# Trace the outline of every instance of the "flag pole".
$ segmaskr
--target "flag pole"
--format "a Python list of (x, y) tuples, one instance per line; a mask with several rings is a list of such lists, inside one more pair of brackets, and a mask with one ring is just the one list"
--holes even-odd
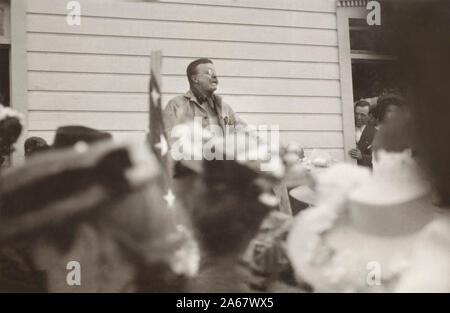
[[(154, 79), (156, 80), (156, 84), (159, 88), (161, 91), (162, 84), (161, 80), (162, 54), (160, 50), (153, 50), (152, 52), (151, 50), (150, 63), (150, 80)], [(152, 102), (151, 98), (152, 96), (152, 90), (151, 81), (149, 84), (149, 122), (148, 129), (149, 131), (148, 138), (151, 145), (151, 139), (150, 141), (151, 136), (152, 120), (152, 112), (154, 112), (154, 110), (152, 110)]]
[(161, 166), (165, 182), (165, 185), (169, 187), (171, 184), (171, 175), (169, 167), (168, 154), (167, 134), (165, 134), (165, 128), (163, 118), (161, 94), (162, 94), (162, 52), (159, 50), (155, 50), (151, 52), (150, 62), (149, 101), (149, 131), (147, 139), (152, 150), (155, 154)]

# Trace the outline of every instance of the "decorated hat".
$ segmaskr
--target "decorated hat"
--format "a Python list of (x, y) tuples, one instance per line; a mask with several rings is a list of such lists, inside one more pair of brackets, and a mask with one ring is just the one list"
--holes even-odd
[[(273, 189), (280, 184), (286, 176), (287, 167), (280, 152), (272, 150), (265, 140), (248, 130), (236, 130), (225, 137), (215, 136), (201, 125), (194, 122), (178, 128), (178, 132), (171, 133), (175, 138), (171, 153), (172, 157), (176, 158), (174, 183), (182, 185), (181, 190), (184, 198), (189, 198), (186, 205), (197, 233), (197, 237), (206, 251), (216, 257), (220, 255), (233, 254), (241, 252), (258, 231), (261, 223), (269, 212), (279, 207), (280, 201)], [(292, 181), (296, 178), (290, 177)], [(194, 138), (197, 133), (198, 138)]]
[(299, 280), (308, 282), (317, 292), (378, 292), (395, 291), (399, 280), (408, 269), (418, 242), (429, 226), (442, 217), (431, 204), (429, 184), (423, 177), (414, 161), (407, 152), (394, 152), (390, 154), (386, 152), (382, 158), (377, 176), (371, 176), (367, 169), (347, 164), (337, 164), (324, 173), (329, 178), (323, 178), (316, 187), (318, 191), (317, 206), (303, 211), (297, 216), (288, 239), (288, 254)]
[[(249, 240), (256, 234), (262, 221), (270, 211), (279, 207), (279, 199), (274, 192), (274, 188), (283, 182), (296, 183), (304, 180), (305, 171), (290, 171), (295, 166), (289, 162), (290, 158), (283, 158), (290, 151), (284, 151), (276, 145), (269, 145), (265, 139), (250, 130), (238, 130), (225, 136), (215, 136), (201, 125), (194, 122), (179, 128), (171, 134), (177, 139), (172, 147), (171, 156), (178, 157), (175, 167), (175, 183), (179, 182), (184, 185), (184, 194), (189, 198), (187, 206), (196, 229), (198, 238), (205, 248), (215, 256), (231, 253), (235, 253), (248, 244)], [(218, 233), (217, 229), (223, 230)], [(199, 137), (195, 138), (196, 133)]]
[(286, 169), (282, 159), (277, 151), (270, 151), (271, 147), (262, 139), (253, 133), (243, 130), (239, 130), (229, 134), (227, 138), (215, 135), (207, 129), (203, 129), (201, 124), (194, 122), (188, 123), (171, 134), (176, 140), (176, 144), (171, 147), (171, 155), (176, 158), (175, 177), (178, 177), (187, 171), (202, 175), (207, 181), (226, 183), (230, 188), (241, 189), (249, 187), (251, 182), (259, 184), (263, 180), (269, 184), (262, 183), (259, 187), (262, 193), (271, 190), (270, 186), (279, 183), (283, 177)]
[(151, 263), (159, 261), (170, 263), (174, 270), (183, 271), (188, 269), (182, 265), (177, 251), (182, 250), (187, 240), (191, 240), (187, 231), (182, 225), (177, 224), (173, 211), (168, 209), (164, 196), (165, 192), (159, 183), (161, 174), (159, 164), (146, 144), (116, 143), (109, 141), (103, 141), (89, 146), (83, 143), (79, 143), (72, 147), (47, 151), (37, 155), (21, 166), (8, 169), (1, 173), (0, 186), (0, 245), (7, 245), (18, 240), (35, 240), (42, 237), (51, 245), (62, 250), (68, 250), (75, 238), (77, 226), (84, 224), (96, 224), (99, 220), (111, 230), (108, 234), (126, 250), (144, 263)]

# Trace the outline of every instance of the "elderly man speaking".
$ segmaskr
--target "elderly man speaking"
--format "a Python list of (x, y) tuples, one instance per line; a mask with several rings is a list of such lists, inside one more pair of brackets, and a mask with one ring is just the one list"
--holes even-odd
[(187, 68), (187, 77), (189, 82), (190, 88), (184, 95), (180, 95), (170, 100), (164, 110), (163, 114), (166, 132), (169, 138), (173, 127), (184, 122), (192, 120), (197, 117), (202, 118), (202, 126), (217, 125), (221, 127), (224, 134), (226, 126), (245, 126), (245, 122), (240, 119), (231, 108), (231, 107), (222, 101), (221, 97), (214, 94), (217, 89), (218, 84), (218, 80), (213, 62), (209, 59), (205, 58), (201, 58), (190, 63)]
[[(187, 68), (187, 77), (189, 82), (190, 88), (184, 95), (180, 95), (170, 100), (164, 110), (163, 116), (166, 134), (169, 139), (169, 145), (172, 146), (172, 129), (178, 125), (199, 118), (201, 119), (203, 128), (210, 126), (219, 126), (222, 130), (222, 134), (227, 134), (227, 128), (244, 129), (247, 125), (232, 109), (229, 105), (222, 101), (221, 97), (214, 94), (218, 86), (218, 80), (213, 62), (209, 59), (205, 58), (200, 58), (190, 63)], [(280, 199), (280, 210), (286, 212), (291, 212), (286, 187), (279, 187), (275, 192)], [(172, 163), (169, 169), (172, 170)], [(169, 162), (172, 162), (169, 157)]]

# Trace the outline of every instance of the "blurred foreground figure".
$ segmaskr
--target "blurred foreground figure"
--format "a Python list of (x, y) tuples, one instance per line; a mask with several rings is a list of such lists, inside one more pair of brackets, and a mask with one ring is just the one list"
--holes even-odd
[(404, 98), (398, 94), (392, 93), (388, 93), (383, 95), (378, 98), (377, 103), (373, 108), (372, 113), (373, 117), (375, 118), (378, 125), (377, 127), (380, 127), (389, 120), (395, 116), (399, 114), (408, 114), (404, 111), (407, 107), (406, 103)]
[(22, 118), (21, 114), (7, 107), (5, 107), (0, 104), (0, 167), (8, 166), (8, 161), (11, 154), (14, 150), (14, 144), (19, 137), (22, 131)]
[[(195, 244), (185, 226), (178, 223), (163, 197), (164, 193), (160, 186), (160, 167), (146, 145), (121, 144), (105, 141), (90, 146), (82, 145), (41, 153), (30, 159), (24, 166), (10, 169), (2, 173), (0, 184), (0, 245), (3, 259), (6, 263), (0, 263), (0, 289), (4, 291), (99, 292), (176, 291), (183, 287), (184, 276), (195, 275), (198, 265), (198, 255)], [(79, 275), (72, 270), (80, 269)]]
[[(368, 171), (345, 164), (338, 165), (323, 173), (316, 182), (317, 207), (302, 212), (297, 218), (288, 239), (288, 253), (298, 278), (306, 280), (316, 292), (450, 292), (450, 146), (447, 141), (450, 136), (450, 99), (449, 95), (450, 47), (448, 32), (450, 25), (450, 3), (446, 1), (409, 1), (407, 6), (397, 1), (384, 1), (382, 5), (384, 19), (383, 26), (392, 32), (386, 36), (398, 54), (402, 72), (403, 82), (408, 88), (407, 104), (411, 104), (410, 114), (391, 114), (380, 129), (374, 141), (374, 154), (376, 161), (373, 177)], [(431, 197), (432, 191), (438, 191), (441, 208), (434, 206)]]
[[(291, 216), (280, 212), (273, 214), (279, 206), (279, 200), (272, 189), (287, 177), (288, 169), (277, 152), (276, 157), (265, 161), (261, 158), (248, 159), (249, 155), (257, 156), (257, 152), (248, 147), (265, 151), (269, 151), (265, 143), (256, 136), (245, 132), (235, 132), (236, 143), (247, 143), (227, 149), (225, 140), (204, 131), (203, 137), (192, 142), (190, 133), (195, 133), (195, 128), (202, 128), (199, 124), (193, 123), (183, 132), (184, 136), (178, 143), (186, 154), (175, 166), (174, 181), (177, 197), (181, 200), (191, 219), (195, 235), (200, 245), (202, 260), (198, 277), (190, 281), (187, 289), (191, 292), (247, 292), (256, 290), (250, 288), (254, 278), (252, 271), (258, 271), (262, 274), (277, 275), (287, 264), (283, 249), (278, 243), (282, 241), (289, 228)], [(193, 160), (193, 155), (204, 155), (208, 152), (214, 153), (203, 160)], [(265, 162), (271, 162), (273, 166), (270, 171), (263, 171)], [(251, 241), (258, 235), (255, 241)]]

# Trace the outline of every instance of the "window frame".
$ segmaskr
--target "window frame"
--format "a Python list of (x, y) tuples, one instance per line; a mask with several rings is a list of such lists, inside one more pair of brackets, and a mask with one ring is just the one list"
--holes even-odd
[(22, 113), (24, 117), (24, 127), (18, 141), (15, 146), (17, 150), (13, 154), (12, 160), (13, 164), (24, 162), (24, 149), (23, 145), (28, 133), (28, 73), (27, 50), (27, 14), (28, 0), (11, 0), (10, 3), (10, 46), (10, 107)]
[(355, 138), (354, 111), (353, 105), (354, 101), (353, 96), (352, 69), (352, 55), (350, 45), (350, 32), (349, 19), (354, 18), (365, 18), (368, 12), (366, 9), (367, 1), (365, 0), (354, 1), (346, 0), (339, 0), (337, 3), (337, 21), (338, 43), (340, 78), (343, 126), (344, 146), (344, 157), (346, 161), (355, 163), (357, 162), (348, 155), (349, 150), (356, 147)]
[(352, 51), (350, 44), (350, 19), (366, 19), (369, 12), (366, 7), (369, 0), (338, 0), (336, 13), (337, 17), (338, 47), (339, 56), (340, 78), (343, 124), (344, 146), (344, 156), (346, 161), (357, 162), (349, 156), (347, 152), (356, 146), (355, 140), (354, 110), (353, 106), (354, 100), (353, 95), (352, 64), (352, 60), (393, 60), (398, 59), (394, 56), (379, 54), (369, 51)]

